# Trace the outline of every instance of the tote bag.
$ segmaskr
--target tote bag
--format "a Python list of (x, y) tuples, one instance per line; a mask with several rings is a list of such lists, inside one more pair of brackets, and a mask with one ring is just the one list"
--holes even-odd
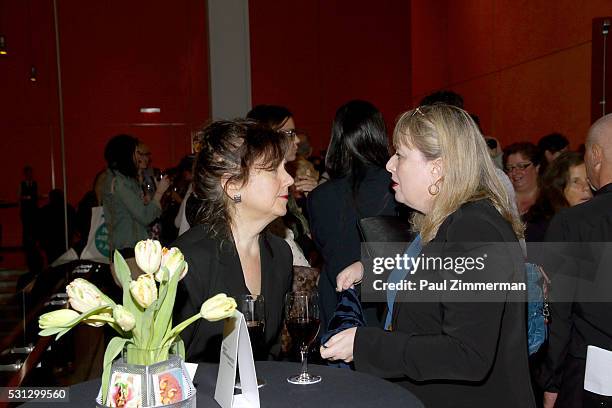
[(104, 211), (102, 206), (92, 207), (92, 214), (90, 227), (87, 244), (81, 255), (81, 259), (85, 260), (89, 260), (101, 263), (109, 263), (110, 256), (109, 237), (107, 225), (104, 218)]

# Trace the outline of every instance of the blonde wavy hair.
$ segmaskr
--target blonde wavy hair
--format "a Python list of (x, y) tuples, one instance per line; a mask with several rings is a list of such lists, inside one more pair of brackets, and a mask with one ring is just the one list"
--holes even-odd
[(465, 203), (485, 199), (489, 199), (505, 220), (509, 221), (518, 239), (524, 237), (524, 225), (513, 211), (509, 196), (500, 181), (488, 152), (486, 143), (477, 126), (467, 112), (454, 106), (443, 104), (435, 104), (421, 107), (403, 113), (398, 120), (393, 135), (393, 141), (396, 148), (400, 145), (419, 150), (428, 161), (440, 158), (443, 164), (443, 176), (436, 184), (439, 188), (439, 193), (434, 196), (432, 207), (428, 214), (414, 213), (412, 221), (415, 229), (420, 232), (423, 243), (431, 241), (446, 218)]

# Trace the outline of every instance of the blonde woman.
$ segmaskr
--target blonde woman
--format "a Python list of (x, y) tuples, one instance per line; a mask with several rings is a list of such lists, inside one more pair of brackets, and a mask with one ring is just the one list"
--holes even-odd
[[(463, 298), (459, 295), (451, 300), (441, 292), (435, 292), (416, 301), (417, 294), (399, 291), (392, 306), (391, 325), (385, 330), (369, 327), (351, 328), (337, 334), (321, 347), (321, 356), (331, 360), (354, 361), (356, 370), (394, 379), (414, 393), (428, 407), (535, 407), (529, 377), (524, 292), (516, 293), (509, 291), (477, 294)], [(481, 271), (473, 270), (454, 277), (467, 281), (486, 281), (494, 276), (507, 282), (524, 283), (524, 267), (518, 240), (523, 234), (523, 226), (513, 211), (508, 195), (497, 177), (484, 140), (470, 116), (461, 109), (447, 105), (422, 106), (403, 114), (398, 121), (394, 133), (395, 154), (387, 164), (387, 170), (391, 173), (396, 200), (418, 210), (413, 219), (414, 228), (419, 233), (423, 249), (420, 256), (424, 258), (452, 254), (458, 259), (489, 254)], [(338, 276), (338, 288), (357, 283), (362, 277), (361, 268), (348, 268)], [(460, 273), (455, 271), (432, 270), (420, 278), (432, 279)], [(500, 251), (500, 245), (508, 250)]]

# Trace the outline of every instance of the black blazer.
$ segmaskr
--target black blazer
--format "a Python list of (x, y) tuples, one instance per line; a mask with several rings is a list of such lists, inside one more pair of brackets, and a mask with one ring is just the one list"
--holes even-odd
[[(224, 293), (233, 297), (249, 293), (244, 278), (239, 256), (233, 242), (214, 239), (209, 236), (205, 227), (200, 225), (193, 227), (178, 238), (173, 245), (181, 250), (189, 266), (188, 273), (178, 286), (173, 316), (173, 323), (177, 324), (199, 312), (203, 301), (219, 293)], [(261, 290), (265, 303), (265, 339), (268, 350), (272, 353), (278, 352), (279, 337), (283, 319), (284, 295), (291, 289), (292, 271), (292, 256), (288, 244), (282, 239), (264, 230), (259, 239), (262, 283)], [(187, 360), (191, 362), (218, 362), (222, 338), (223, 322), (209, 322), (201, 318), (182, 332), (181, 336), (185, 344)]]
[[(410, 293), (398, 292), (393, 311), (393, 332), (389, 333), (377, 328), (358, 328), (354, 345), (355, 369), (386, 378), (393, 378), (413, 392), (428, 407), (493, 407), (524, 408), (535, 407), (529, 375), (525, 306), (522, 292), (517, 296), (511, 293), (501, 292), (501, 302), (450, 302), (431, 300), (427, 302), (410, 302)], [(433, 249), (445, 251), (459, 243), (484, 243), (479, 248), (478, 253), (494, 253), (492, 243), (507, 242), (512, 251), (506, 251), (494, 261), (490, 255), (485, 265), (495, 263), (497, 276), (505, 276), (515, 282), (525, 282), (524, 263), (517, 239), (511, 227), (488, 201), (484, 200), (465, 204), (444, 221), (431, 243), (424, 246), (423, 255), (431, 257)], [(475, 281), (487, 276), (491, 267), (485, 267), (482, 273), (478, 272)], [(463, 281), (475, 278), (466, 272), (460, 277)]]
[[(610, 242), (612, 242), (612, 183), (604, 186), (598, 190), (590, 201), (562, 210), (552, 219), (546, 235), (546, 242), (557, 243), (547, 245), (544, 264), (544, 269), (549, 272), (552, 280), (551, 289), (551, 318), (549, 344), (546, 359), (541, 368), (540, 381), (545, 390), (560, 393), (556, 405), (565, 406), (560, 402), (565, 400), (564, 394), (582, 393), (587, 346), (592, 345), (612, 351), (612, 305), (609, 301), (612, 284), (612, 274), (610, 274)], [(579, 364), (572, 368), (567, 362), (567, 356), (577, 359)]]
[(390, 188), (391, 178), (390, 173), (383, 168), (369, 167), (355, 198), (351, 191), (351, 181), (348, 177), (330, 180), (320, 185), (311, 192), (308, 197), (308, 209), (311, 232), (316, 246), (323, 258), (323, 265), (319, 285), (319, 292), (321, 308), (321, 318), (324, 329), (336, 309), (337, 302), (336, 283), (336, 278), (339, 272), (349, 265), (361, 258), (361, 241), (357, 222), (361, 218), (379, 215), (396, 215), (396, 209), (397, 203)]

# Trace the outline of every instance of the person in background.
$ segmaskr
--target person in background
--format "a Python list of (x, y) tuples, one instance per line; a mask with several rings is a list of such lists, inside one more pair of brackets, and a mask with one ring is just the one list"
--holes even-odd
[[(174, 321), (181, 321), (198, 313), (203, 300), (221, 292), (236, 298), (241, 295), (263, 295), (265, 306), (265, 346), (258, 353), (276, 357), (280, 350), (279, 335), (284, 319), (283, 312), (284, 296), (291, 289), (292, 271), (292, 254), (285, 241), (266, 230), (268, 224), (286, 213), (289, 187), (294, 181), (285, 169), (285, 158), (291, 142), (285, 134), (260, 125), (253, 121), (216, 121), (204, 128), (202, 149), (196, 157), (193, 182), (194, 194), (200, 205), (196, 213), (195, 224), (173, 244), (181, 250), (190, 269), (179, 284), (174, 311)], [(188, 362), (218, 362), (224, 322), (209, 322), (202, 319), (181, 332)]]
[(109, 233), (110, 254), (118, 250), (123, 256), (131, 267), (134, 277), (140, 274), (134, 259), (134, 247), (137, 242), (149, 238), (147, 226), (161, 214), (161, 206), (160, 201), (170, 182), (164, 177), (157, 185), (157, 189), (151, 200), (145, 203), (142, 189), (138, 181), (138, 159), (136, 151), (139, 144), (138, 139), (132, 136), (122, 134), (112, 138), (105, 147), (104, 156), (108, 166), (104, 182), (103, 199), (104, 214)]
[(430, 94), (426, 96), (420, 101), (419, 106), (423, 106), (432, 105), (438, 103), (445, 104), (457, 107), (463, 109), (464, 107), (464, 101), (463, 97), (459, 94), (453, 91), (447, 90), (440, 90)]
[(493, 161), (496, 166), (507, 179), (507, 175), (503, 172), (503, 150), (499, 141), (495, 138), (491, 136), (484, 136), (487, 146), (489, 150), (489, 153)]
[(559, 133), (552, 133), (542, 137), (538, 142), (538, 147), (543, 155), (545, 159), (547, 164), (551, 163), (561, 154), (569, 150), (569, 142), (567, 138), (563, 135)]
[(168, 170), (168, 175), (173, 174), (171, 186), (167, 190), (162, 199), (162, 214), (160, 218), (161, 228), (160, 240), (163, 245), (168, 245), (178, 237), (179, 227), (175, 227), (175, 221), (179, 213), (183, 201), (188, 191), (192, 181), (192, 172), (194, 157), (190, 155), (182, 158), (178, 166), (174, 169)]
[[(610, 406), (612, 398), (594, 394), (584, 390), (587, 347), (592, 345), (612, 352), (612, 305), (609, 294), (612, 286), (608, 253), (596, 251), (602, 244), (612, 242), (612, 114), (608, 114), (595, 122), (589, 130), (586, 142), (585, 166), (589, 182), (596, 192), (591, 200), (558, 212), (551, 221), (546, 234), (546, 242), (555, 243), (550, 247), (557, 248), (543, 268), (551, 273), (551, 317), (549, 343), (545, 361), (541, 369), (540, 382), (544, 390), (544, 408), (585, 408)], [(580, 250), (576, 257), (571, 256), (577, 246)], [(603, 293), (596, 291), (600, 288)]]
[(551, 219), (559, 211), (564, 208), (572, 207), (590, 200), (593, 196), (587, 178), (583, 155), (577, 152), (565, 152), (556, 158), (548, 167), (542, 178), (542, 187), (537, 201), (523, 217), (526, 224), (526, 242), (542, 242)]
[(22, 180), (19, 186), (19, 191), (20, 215), (22, 226), (22, 240), (23, 246), (26, 251), (31, 250), (35, 245), (35, 229), (36, 215), (38, 207), (38, 186), (33, 177), (33, 170), (31, 166), (26, 165), (23, 170), (24, 180)]
[(78, 241), (75, 245), (75, 249), (79, 254), (83, 251), (87, 244), (91, 224), (92, 208), (102, 205), (104, 179), (107, 173), (104, 169), (96, 174), (93, 184), (92, 189), (86, 193), (78, 203), (76, 217), (76, 226), (78, 233)]
[[(138, 169), (138, 180), (143, 191), (143, 199), (146, 205), (152, 199), (157, 189), (157, 184), (158, 180), (161, 176), (161, 170), (151, 167), (152, 162), (150, 149), (144, 142), (140, 141), (136, 151), (136, 158)], [(155, 219), (147, 228), (150, 239), (161, 240), (161, 223), (159, 219)], [(162, 211), (163, 209), (163, 202), (162, 204)]]
[[(314, 250), (305, 209), (302, 198), (304, 197), (318, 185), (314, 174), (305, 173), (298, 178), (295, 174), (295, 183), (291, 190), (289, 201), (287, 206), (288, 210), (286, 215), (272, 223), (269, 228), (276, 234), (286, 239), (290, 246), (294, 257), (294, 266), (310, 266), (308, 259), (309, 254)], [(247, 113), (247, 119), (251, 119), (285, 134), (293, 141), (287, 153), (286, 162), (290, 163), (296, 160), (298, 147), (300, 141), (292, 113), (285, 107), (274, 105), (257, 105)]]
[[(300, 180), (309, 179), (319, 180), (319, 174), (314, 165), (310, 160), (312, 152), (312, 148), (310, 145), (308, 137), (305, 132), (298, 132), (298, 136), (299, 140), (298, 147), (296, 154), (296, 159), (288, 164), (288, 169), (289, 173), (295, 175), (295, 178)], [(303, 200), (306, 196), (301, 192), (296, 192), (297, 200)]]
[(528, 212), (532, 205), (534, 205), (538, 198), (540, 190), (539, 172), (542, 159), (541, 154), (537, 146), (529, 142), (520, 142), (509, 145), (504, 151), (503, 160), (504, 168), (511, 181), (516, 193), (516, 198), (519, 214), (522, 216)]
[(136, 159), (138, 170), (138, 180), (143, 190), (144, 195), (143, 198), (146, 204), (151, 200), (156, 190), (156, 185), (154, 171), (150, 166), (151, 164), (151, 153), (149, 148), (144, 142), (139, 142), (136, 151)]
[[(391, 318), (387, 330), (371, 327), (349, 328), (335, 335), (321, 347), (321, 357), (333, 360), (354, 361), (355, 370), (390, 379), (414, 393), (428, 407), (484, 407), (530, 408), (535, 406), (529, 379), (525, 304), (523, 294), (505, 290), (490, 297), (491, 293), (477, 292), (474, 298), (447, 298), (440, 292), (419, 295), (420, 301), (414, 301), (416, 294), (411, 291), (399, 291), (389, 314)], [(412, 220), (422, 246), (420, 257), (426, 260), (451, 255), (457, 260), (489, 254), (483, 268), (466, 271), (460, 276), (463, 282), (488, 282), (493, 276), (505, 282), (525, 283), (524, 261), (518, 238), (523, 234), (523, 225), (512, 209), (506, 192), (497, 176), (485, 142), (474, 122), (464, 110), (443, 103), (420, 107), (402, 114), (397, 123), (393, 137), (396, 153), (386, 165), (391, 175), (396, 200), (416, 210)], [(456, 275), (459, 271), (435, 267), (407, 279), (419, 279), (424, 276), (435, 281)], [(363, 272), (356, 274), (348, 270), (338, 276), (338, 287), (345, 289), (363, 279)]]
[(38, 213), (37, 232), (37, 239), (46, 255), (47, 261), (47, 265), (51, 265), (57, 258), (66, 252), (66, 241), (69, 248), (72, 247), (75, 241), (76, 224), (75, 226), (76, 213), (74, 209), (71, 205), (67, 204), (68, 236), (68, 242), (66, 239), (64, 208), (64, 195), (62, 190), (58, 189), (50, 190), (48, 204), (40, 208)]
[[(338, 273), (352, 264), (358, 262), (361, 257), (361, 239), (358, 227), (358, 219), (380, 215), (397, 215), (397, 204), (390, 189), (391, 179), (384, 166), (389, 158), (389, 144), (383, 117), (380, 111), (368, 101), (354, 100), (341, 106), (337, 111), (333, 122), (331, 136), (325, 162), (330, 179), (313, 190), (308, 199), (308, 210), (314, 242), (323, 259), (323, 265), (318, 287), (319, 293), (322, 334), (327, 330), (327, 325), (334, 313), (337, 305), (336, 280)], [(366, 306), (364, 311), (368, 325), (382, 326), (375, 305)]]

